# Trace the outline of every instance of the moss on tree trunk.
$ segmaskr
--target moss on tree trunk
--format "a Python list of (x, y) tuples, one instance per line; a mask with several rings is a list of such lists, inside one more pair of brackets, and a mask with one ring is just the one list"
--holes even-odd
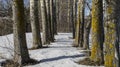
[(102, 63), (103, 61), (103, 50), (102, 52), (101, 47), (103, 44), (103, 40), (100, 39), (102, 38), (101, 35), (103, 32), (102, 33), (101, 29), (104, 29), (100, 27), (104, 25), (102, 25), (103, 21), (103, 12), (102, 14), (103, 10), (102, 5), (103, 7), (102, 2), (102, 0), (93, 0), (92, 3), (92, 46), (91, 53), (91, 57), (90, 57), (92, 61), (97, 62), (98, 62)]

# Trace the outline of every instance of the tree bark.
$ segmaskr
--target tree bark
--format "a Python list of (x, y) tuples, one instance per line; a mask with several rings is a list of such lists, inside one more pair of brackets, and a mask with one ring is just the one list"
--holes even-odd
[(101, 27), (103, 27), (102, 23), (103, 25), (103, 6), (102, 2), (103, 4), (102, 0), (93, 0), (92, 3), (92, 46), (91, 53), (91, 57), (90, 57), (92, 61), (97, 62), (103, 63), (103, 50), (101, 50), (101, 46), (103, 46), (103, 39), (101, 38), (104, 38), (100, 35), (104, 32), (100, 29), (104, 29)]
[(52, 34), (51, 42), (54, 42), (54, 13), (53, 4), (53, 0), (50, 0), (50, 8), (51, 20), (51, 36)]
[(75, 20), (74, 22), (75, 17), (74, 13), (75, 9), (75, 6), (76, 0), (70, 2), (72, 3), (71, 9), (72, 7), (71, 12), (72, 10), (71, 17), (72, 26), (72, 30), (73, 40), (75, 37)]
[(51, 25), (51, 21), (50, 8), (50, 0), (46, 0), (46, 6), (47, 16), (47, 20), (48, 32), (48, 38), (50, 42), (52, 40), (52, 36)]
[(84, 30), (84, 19), (85, 21), (84, 17), (85, 13), (84, 14), (85, 10), (85, 4), (84, 0), (81, 0), (81, 4), (80, 2), (81, 6), (80, 13), (81, 14), (80, 19), (81, 19), (80, 23), (81, 21), (80, 26), (80, 45), (78, 46), (83, 47), (83, 42)]
[(112, 1), (106, 0), (106, 5), (107, 5), (106, 9), (106, 13), (107, 17), (105, 25), (105, 34), (106, 32), (105, 37), (105, 67), (119, 67), (120, 63), (119, 47), (119, 36), (120, 32), (119, 34), (120, 27), (119, 29), (120, 25), (119, 27), (120, 23), (120, 19), (118, 18), (120, 18), (120, 14), (119, 9), (120, 11), (120, 5), (119, 7), (120, 0), (110, 0)]
[(76, 30), (75, 26), (76, 28), (77, 16), (77, 0), (74, 0), (73, 9), (73, 25), (72, 23), (73, 27), (73, 40), (75, 38), (76, 34)]
[[(58, 32), (58, 23), (59, 23), (59, 13), (60, 12), (59, 9), (60, 9), (60, 3), (59, 0), (56, 0), (56, 19), (57, 19), (57, 26), (56, 27), (57, 29), (56, 29), (56, 32)], [(57, 34), (58, 34), (58, 33)]]
[(89, 16), (87, 20), (86, 22), (85, 20), (84, 31), (84, 37), (83, 48), (87, 50), (89, 50), (89, 38), (91, 26), (91, 16)]
[(25, 29), (25, 24), (24, 20), (25, 22), (24, 15), (24, 7), (23, 0), (13, 0), (13, 20), (14, 24), (13, 24), (14, 38), (14, 62), (16, 62), (20, 64), (21, 65), (24, 63), (28, 62), (29, 58), (30, 60), (29, 55), (26, 42)]
[(71, 19), (70, 21), (71, 17), (70, 14), (71, 16), (71, 2), (72, 1), (68, 0), (68, 8), (67, 19), (67, 23), (68, 31), (69, 33), (71, 28), (70, 27)]
[(43, 39), (42, 43), (45, 44), (49, 44), (50, 43), (49, 40), (48, 36), (49, 37), (48, 31), (47, 27), (48, 29), (47, 24), (47, 17), (46, 4), (45, 0), (40, 0), (41, 6), (41, 10), (42, 22), (42, 32), (43, 30), (42, 39)]
[(38, 0), (30, 0), (30, 14), (31, 26), (32, 30), (33, 42), (33, 47), (31, 48), (41, 48), (42, 46), (41, 37), (40, 32), (39, 19), (38, 5)]
[(53, 11), (54, 15), (54, 35), (57, 35), (57, 1), (55, 0), (53, 0), (53, 9), (54, 13)]
[(80, 5), (81, 0), (78, 1), (77, 14), (78, 12), (77, 19), (76, 27), (76, 31), (75, 35), (76, 33), (75, 37), (75, 41), (74, 46), (77, 47), (78, 47), (80, 42), (80, 37), (79, 39), (80, 35), (80, 29), (81, 17), (80, 19), (81, 15), (80, 11), (81, 7), (81, 3)]

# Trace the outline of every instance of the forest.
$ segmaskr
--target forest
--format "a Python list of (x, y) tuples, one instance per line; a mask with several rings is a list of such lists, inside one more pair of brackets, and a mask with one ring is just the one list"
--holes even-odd
[(120, 4), (120, 0), (0, 0), (0, 67), (120, 67)]

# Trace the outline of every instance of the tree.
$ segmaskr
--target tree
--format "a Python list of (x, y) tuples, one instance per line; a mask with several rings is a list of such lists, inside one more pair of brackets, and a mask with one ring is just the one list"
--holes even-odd
[(73, 39), (74, 39), (76, 35), (75, 36), (76, 31), (76, 27), (75, 29), (77, 20), (76, 17), (77, 19), (77, 1), (79, 0), (74, 0), (73, 3), (73, 23), (72, 21), (73, 29)]
[(88, 8), (90, 12), (90, 13), (87, 17), (86, 19), (85, 17), (84, 28), (84, 37), (83, 44), (83, 48), (87, 50), (89, 49), (89, 38), (91, 26), (91, 19), (92, 21), (91, 16), (91, 7), (87, 1), (85, 1), (85, 4)]
[(72, 27), (72, 31), (73, 39), (75, 38), (75, 23), (74, 18), (75, 20), (75, 14), (74, 16), (75, 12), (75, 8), (76, 0), (73, 1), (71, 0), (72, 5), (71, 8), (72, 8), (71, 11), (72, 11), (71, 16)]
[(50, 0), (50, 9), (51, 21), (51, 36), (52, 34), (51, 42), (54, 42), (54, 35), (55, 23), (54, 18), (55, 20), (54, 11), (54, 3), (53, 5), (54, 1), (52, 0)]
[(48, 26), (47, 19), (47, 15), (46, 4), (45, 0), (40, 0), (41, 7), (41, 11), (42, 23), (42, 32), (43, 30), (42, 39), (43, 39), (42, 43), (45, 44), (49, 44), (50, 42), (48, 37), (49, 37), (47, 26)]
[(51, 31), (52, 33), (51, 28), (51, 21), (50, 8), (50, 0), (46, 0), (46, 5), (47, 17), (47, 21), (48, 33), (48, 38), (50, 42), (52, 39), (52, 35)]
[(119, 48), (119, 42), (120, 28), (120, 19), (119, 21), (120, 15), (120, 11), (119, 13), (120, 9), (120, 5), (119, 7), (120, 0), (106, 0), (106, 6), (107, 4), (106, 10), (106, 14), (107, 18), (106, 16), (105, 29), (106, 27), (105, 32), (106, 32), (105, 37), (105, 67), (119, 67), (120, 63), (120, 59)]
[(5, 16), (10, 17), (12, 17), (12, 1), (10, 0), (0, 0), (0, 16), (5, 17)]
[(71, 20), (69, 19), (72, 19), (70, 15), (71, 15), (71, 0), (68, 0), (68, 12), (67, 16), (68, 14), (67, 18), (68, 30), (70, 33), (70, 26)]
[(41, 37), (40, 32), (39, 19), (38, 5), (38, 0), (30, 0), (30, 18), (32, 31), (33, 41), (33, 47), (31, 48), (41, 48), (42, 46)]
[(84, 32), (84, 22), (85, 24), (84, 19), (85, 21), (84, 17), (85, 13), (84, 14), (85, 10), (85, 0), (81, 0), (81, 4), (80, 2), (81, 6), (80, 13), (81, 16), (80, 17), (81, 20), (79, 21), (81, 22), (80, 25), (80, 47), (83, 47), (83, 38), (84, 34), (83, 36)]
[(83, 47), (83, 39), (84, 25), (84, 0), (79, 0), (78, 3), (78, 8), (77, 9), (78, 13), (76, 27), (76, 33), (75, 42), (75, 46), (79, 47), (77, 46), (82, 47)]
[[(52, 23), (53, 24), (52, 18), (53, 20), (53, 16), (51, 15), (51, 11), (54, 11), (52, 10), (51, 9), (51, 1), (50, 0), (46, 0), (46, 4), (47, 16), (47, 20), (48, 32), (49, 38), (48, 38), (50, 42), (54, 42), (54, 36), (53, 38), (54, 33), (53, 28), (56, 28), (54, 27), (53, 27)], [(52, 4), (52, 6), (53, 6), (53, 5)]]
[[(77, 47), (79, 46), (79, 36), (80, 32), (79, 34), (80, 26), (80, 6), (79, 4), (77, 8), (78, 9), (77, 12), (78, 12), (77, 19), (76, 28), (75, 32), (76, 30), (75, 37), (75, 41), (74, 46)], [(80, 2), (80, 0), (78, 1), (78, 5)]]
[(53, 15), (54, 13), (53, 17), (54, 15), (54, 22), (53, 20), (54, 24), (54, 35), (57, 35), (57, 1), (55, 0), (53, 0), (53, 12), (54, 10)]
[(84, 37), (83, 48), (87, 50), (89, 49), (89, 38), (91, 26), (91, 15), (89, 16), (88, 17), (85, 22), (84, 29)]
[(77, 12), (78, 13), (77, 17), (76, 30), (75, 37), (75, 41), (74, 46), (77, 47), (79, 46), (79, 44), (80, 38), (79, 40), (80, 34), (80, 19), (81, 21), (80, 16), (81, 18), (80, 9), (81, 9), (80, 4), (81, 6), (80, 2), (81, 0), (78, 1)]
[(97, 62), (98, 62), (102, 63), (103, 61), (103, 51), (101, 46), (103, 46), (103, 39), (101, 38), (103, 38), (101, 34), (103, 33), (102, 28), (103, 30), (103, 12), (102, 14), (103, 10), (103, 6), (102, 8), (103, 4), (102, 5), (103, 1), (101, 0), (92, 0), (92, 35), (91, 33), (92, 37), (92, 46), (91, 53), (91, 57), (90, 57), (92, 61)]
[[(60, 3), (59, 0), (56, 0), (56, 20), (57, 24), (56, 25), (59, 23), (59, 14), (60, 10), (59, 12), (60, 7)], [(56, 26), (56, 32), (56, 34), (58, 30), (58, 26)]]
[(14, 62), (16, 62), (20, 64), (21, 65), (24, 63), (28, 62), (29, 58), (30, 60), (29, 55), (26, 42), (25, 29), (25, 24), (24, 19), (25, 21), (24, 16), (24, 7), (23, 0), (13, 0), (13, 17), (14, 25), (13, 23), (14, 37)]

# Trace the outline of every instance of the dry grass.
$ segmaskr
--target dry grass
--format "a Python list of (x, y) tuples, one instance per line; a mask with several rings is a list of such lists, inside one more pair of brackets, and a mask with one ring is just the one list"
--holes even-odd
[(79, 61), (78, 64), (86, 65), (93, 66), (100, 66), (104, 65), (104, 63), (96, 62), (92, 61), (90, 58), (86, 58), (84, 59)]

